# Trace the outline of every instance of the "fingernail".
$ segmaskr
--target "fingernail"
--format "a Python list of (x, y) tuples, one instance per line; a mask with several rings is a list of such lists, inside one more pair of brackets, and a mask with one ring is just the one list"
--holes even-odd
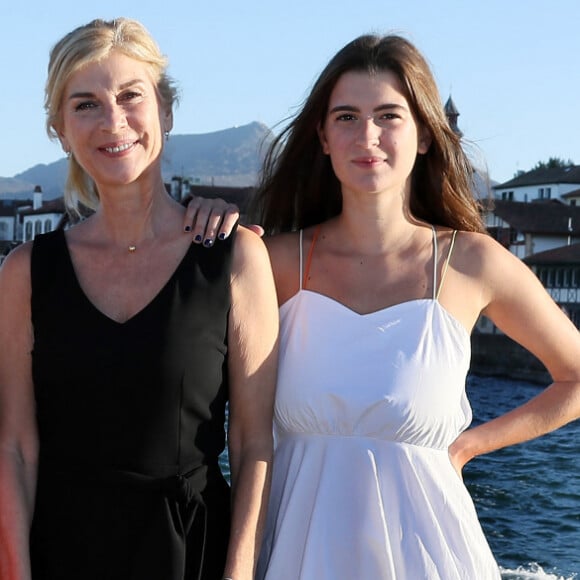
[(211, 247), (213, 244), (213, 240), (212, 240), (208, 238), (204, 242), (204, 246), (207, 247)]
[(195, 242), (199, 242), (198, 243), (202, 241), (202, 236), (198, 234), (194, 237)]
[(221, 234), (220, 232), (218, 236), (220, 240), (224, 240), (226, 238), (226, 234), (222, 232)]
[(187, 225), (186, 227), (185, 225), (184, 231), (186, 232), (190, 232), (192, 228), (190, 227), (192, 226)]

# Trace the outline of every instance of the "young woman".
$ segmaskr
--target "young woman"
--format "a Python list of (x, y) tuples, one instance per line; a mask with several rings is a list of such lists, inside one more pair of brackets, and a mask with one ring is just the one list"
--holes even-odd
[[(257, 198), (259, 223), (273, 236), (266, 239), (274, 271), (280, 311), (280, 355), (274, 421), (276, 448), (266, 533), (257, 577), (261, 579), (345, 580), (374, 578), (448, 580), (494, 580), (501, 577), (460, 474), (464, 465), (474, 457), (542, 435), (580, 416), (580, 335), (525, 265), (484, 233), (478, 206), (472, 195), (472, 168), (445, 116), (434, 79), (424, 58), (412, 44), (398, 36), (361, 36), (340, 50), (321, 74), (300, 112), (275, 142), (267, 157)], [(470, 360), (470, 333), (481, 313), (543, 361), (555, 381), (532, 401), (483, 425), (468, 430), (472, 416), (464, 387)]]
[[(80, 202), (95, 212), (72, 229), (40, 236), (9, 254), (0, 273), (0, 574), (3, 580), (180, 579), (253, 578), (270, 479), (272, 409), (277, 353), (277, 313), (273, 280), (265, 247), (257, 235), (240, 228), (232, 240), (210, 249), (191, 244), (190, 236), (178, 231), (186, 211), (166, 193), (161, 174), (163, 143), (171, 128), (175, 88), (166, 73), (166, 62), (149, 33), (136, 21), (121, 19), (108, 22), (96, 20), (69, 33), (52, 49), (45, 95), (49, 134), (59, 139), (70, 160), (67, 200), (74, 211)], [(229, 399), (229, 440), (232, 492), (219, 471), (218, 458), (224, 447), (225, 406)]]

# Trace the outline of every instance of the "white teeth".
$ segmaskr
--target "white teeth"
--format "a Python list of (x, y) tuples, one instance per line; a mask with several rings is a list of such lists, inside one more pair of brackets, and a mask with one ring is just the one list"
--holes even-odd
[(106, 147), (105, 150), (110, 153), (118, 153), (126, 150), (130, 148), (133, 144), (129, 143), (127, 144), (126, 144), (114, 147)]

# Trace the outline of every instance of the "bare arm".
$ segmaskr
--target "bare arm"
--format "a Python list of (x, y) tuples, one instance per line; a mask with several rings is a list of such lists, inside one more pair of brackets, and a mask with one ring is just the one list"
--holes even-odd
[(33, 509), (36, 482), (37, 440), (31, 366), (32, 332), (30, 313), (30, 246), (24, 246), (10, 253), (0, 270), (0, 491), (0, 579), (5, 580), (28, 580), (30, 576), (28, 538)]
[(452, 460), (458, 471), (473, 457), (535, 438), (558, 428), (580, 417), (580, 333), (550, 297), (529, 268), (518, 259), (491, 240), (486, 240), (481, 268), (483, 313), (508, 335), (539, 358), (549, 371), (554, 382), (530, 401), (500, 417), (467, 431), (460, 436), (450, 449)]
[(236, 580), (249, 580), (253, 578), (260, 547), (269, 491), (272, 451), (272, 415), (277, 363), (278, 314), (275, 291), (269, 259), (264, 244), (255, 234), (240, 227), (236, 238), (232, 279), (232, 306), (230, 316), (229, 345), (230, 398), (229, 445), (233, 501), (232, 528), (225, 575)]

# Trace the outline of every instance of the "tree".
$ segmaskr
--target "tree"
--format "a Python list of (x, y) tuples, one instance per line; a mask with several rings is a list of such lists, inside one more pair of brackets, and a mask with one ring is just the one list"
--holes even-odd
[(537, 162), (535, 166), (531, 170), (545, 169), (560, 168), (564, 168), (574, 166), (574, 162), (569, 158), (566, 162), (564, 159), (556, 157), (550, 157), (547, 162), (545, 161), (541, 161)]

